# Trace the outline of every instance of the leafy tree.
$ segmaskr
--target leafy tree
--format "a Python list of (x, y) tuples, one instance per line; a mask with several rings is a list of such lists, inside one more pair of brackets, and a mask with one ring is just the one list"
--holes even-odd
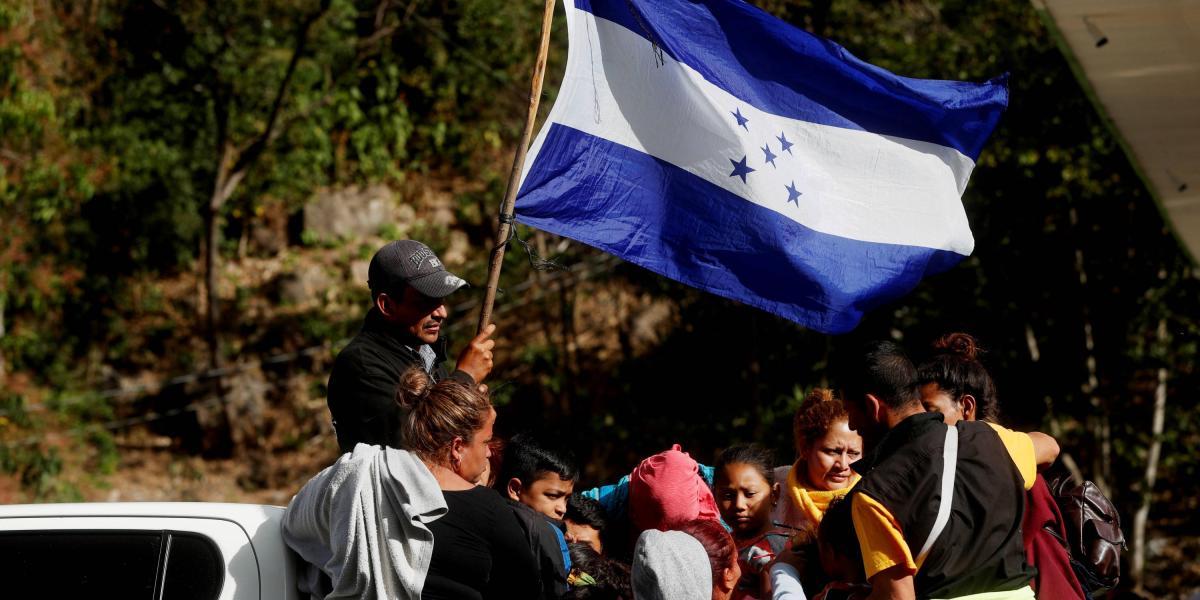
[[(72, 247), (38, 254), (70, 263), (66, 273), (87, 273), (78, 292), (84, 302), (67, 316), (66, 329), (99, 339), (122, 335), (118, 314), (126, 282), (142, 273), (168, 273), (188, 266), (199, 248), (207, 268), (207, 293), (196, 304), (206, 322), (211, 359), (216, 360), (216, 331), (228, 325), (219, 319), (215, 282), (226, 218), (251, 219), (262, 202), (280, 200), (297, 209), (321, 186), (374, 181), (400, 183), (408, 173), (493, 163), (503, 154), (502, 140), (511, 138), (521, 97), (514, 73), (525, 78), (523, 60), (533, 43), (536, 8), (489, 0), (449, 3), (336, 0), (202, 3), (135, 0), (69, 3), (42, 0), (9, 9), (9, 22), (31, 23), (35, 9), (45, 47), (62, 46), (62, 52), (8, 57), (6, 106), (14, 121), (4, 131), (22, 165), (6, 159), (6, 181), (52, 189), (56, 194), (27, 194), (8, 184), (8, 197), (37, 198), (28, 211), (44, 221), (56, 219), (73, 240)], [(62, 122), (73, 137), (29, 136), (21, 129)], [(54, 165), (40, 166), (46, 150), (66, 150)], [(83, 169), (68, 168), (64, 155), (87, 157)], [(30, 78), (16, 70), (38, 71), (64, 62), (62, 68)], [(36, 87), (36, 82), (53, 80), (61, 87)], [(11, 290), (26, 288), (14, 280)]]
[(78, 133), (69, 125), (82, 104), (59, 88), (56, 80), (69, 65), (70, 58), (46, 43), (59, 33), (53, 23), (41, 20), (46, 7), (37, 1), (0, 5), (0, 383), (8, 370), (24, 371), (51, 358), (62, 349), (42, 338), (43, 331), (23, 318), (44, 319), (56, 314), (75, 292), (80, 272), (62, 259), (72, 251), (67, 226), (78, 213), (78, 205), (93, 195), (101, 159), (76, 147)]

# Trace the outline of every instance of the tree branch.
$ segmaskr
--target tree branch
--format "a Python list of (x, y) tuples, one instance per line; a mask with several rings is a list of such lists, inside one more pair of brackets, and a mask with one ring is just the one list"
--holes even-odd
[(293, 53), (277, 89), (264, 130), (240, 153), (230, 173), (235, 174), (245, 171), (254, 164), (271, 142), (278, 137), (276, 128), (286, 95), (296, 69), (307, 47), (310, 32), (313, 25), (328, 12), (332, 0), (322, 0), (318, 10), (305, 19), (297, 30)]
[(381, 29), (387, 12), (391, 5), (391, 0), (381, 0), (376, 9), (374, 27), (377, 33)]
[[(274, 103), (267, 127), (262, 134), (254, 139), (239, 155), (238, 161), (230, 171), (230, 181), (235, 186), (245, 172), (261, 154), (271, 147), (279, 137), (295, 123), (304, 120), (318, 110), (327, 106), (334, 100), (334, 92), (338, 89), (341, 77), (353, 73), (355, 66), (366, 58), (372, 45), (392, 34), (398, 29), (398, 25), (378, 28), (356, 45), (358, 50), (350, 65), (339, 71), (340, 75), (329, 83), (329, 89), (320, 99), (285, 117), (280, 116), (287, 81), (293, 74), (301, 52), (307, 39), (307, 31), (316, 20), (328, 10), (329, 0), (323, 0), (322, 10), (308, 19), (300, 31), (305, 32), (302, 41), (298, 36), (296, 53), (294, 53)], [(382, 10), (390, 5), (389, 0), (383, 0), (380, 5)], [(239, 175), (235, 180), (234, 175)]]

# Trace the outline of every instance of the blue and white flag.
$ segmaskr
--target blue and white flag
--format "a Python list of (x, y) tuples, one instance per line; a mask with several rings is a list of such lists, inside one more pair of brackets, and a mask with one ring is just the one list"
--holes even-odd
[(909, 292), (924, 275), (945, 271), (971, 253), (974, 244), (961, 200), (976, 158), (1008, 102), (1004, 78), (981, 84), (903, 78), (861, 61), (837, 45), (793, 27), (741, 1), (724, 0), (566, 0), (570, 48), (566, 74), (553, 109), (530, 150), (516, 206), (517, 219), (525, 224), (586, 243), (675, 280), (754, 306), (828, 334), (853, 330), (865, 311)]

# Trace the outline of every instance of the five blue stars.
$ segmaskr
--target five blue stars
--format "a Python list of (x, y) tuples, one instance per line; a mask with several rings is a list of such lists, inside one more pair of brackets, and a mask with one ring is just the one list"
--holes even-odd
[(790, 186), (785, 186), (788, 192), (788, 197), (787, 201), (799, 206), (798, 199), (802, 194), (797, 189), (793, 180)]
[(733, 166), (733, 170), (730, 174), (731, 177), (738, 176), (742, 179), (743, 183), (747, 182), (746, 175), (756, 170), (756, 169), (747, 166), (747, 159), (744, 155), (740, 161), (734, 161), (733, 159), (729, 159)]
[[(744, 184), (748, 183), (747, 175), (757, 170), (748, 165), (747, 156), (743, 155), (740, 160), (729, 159), (733, 169), (729, 176), (740, 178)], [(799, 209), (799, 199), (803, 195), (796, 186), (793, 179), (789, 185), (784, 186), (788, 193), (786, 202), (794, 204)], [(780, 152), (786, 152), (790, 155), (794, 155), (791, 149), (795, 144), (787, 139), (786, 132), (782, 132), (774, 138), (780, 142)], [(776, 159), (780, 156), (772, 152), (769, 142), (761, 148), (764, 154), (764, 163), (769, 163), (773, 168), (777, 168)], [(736, 120), (736, 124), (748, 132), (748, 118), (741, 114), (740, 106), (730, 113)]]
[(769, 148), (769, 143), (762, 148), (765, 154), (764, 162), (771, 164), (774, 167), (776, 167), (775, 163), (776, 155), (771, 152)]
[(794, 144), (786, 139), (785, 133), (781, 133), (781, 135), (776, 138), (780, 141), (782, 147), (782, 151), (786, 151), (791, 155), (792, 153), (790, 149)]
[(740, 114), (740, 107), (731, 113), (735, 118), (737, 122), (737, 125), (743, 127), (747, 132), (748, 130), (747, 124), (749, 119)]

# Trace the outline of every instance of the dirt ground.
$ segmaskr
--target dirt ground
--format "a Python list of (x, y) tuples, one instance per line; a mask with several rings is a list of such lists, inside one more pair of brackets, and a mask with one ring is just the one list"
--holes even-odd
[[(251, 503), (284, 506), (308, 479), (333, 461), (336, 455), (336, 443), (331, 436), (320, 436), (309, 441), (302, 452), (282, 452), (270, 457), (249, 457), (226, 459), (206, 459), (196, 456), (180, 455), (169, 451), (148, 449), (128, 450), (123, 452), (116, 473), (107, 479), (106, 485), (90, 487), (82, 491), (86, 500), (106, 502), (153, 501), (193, 501)], [(270, 462), (269, 472), (265, 477), (267, 485), (262, 485), (264, 477), (260, 463), (264, 458)]]

